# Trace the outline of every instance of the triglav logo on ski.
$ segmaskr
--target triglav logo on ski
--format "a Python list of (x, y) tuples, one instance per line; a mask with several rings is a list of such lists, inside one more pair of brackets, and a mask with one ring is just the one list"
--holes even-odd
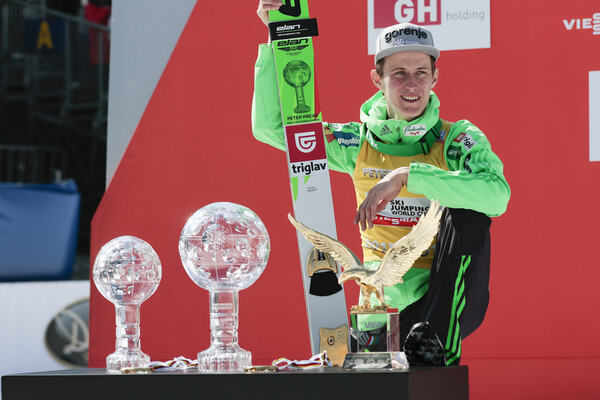
[(287, 126), (285, 127), (287, 144), (290, 162), (290, 176), (304, 176), (319, 174), (328, 172), (325, 145), (322, 127), (322, 123), (313, 123)]
[(315, 132), (299, 132), (295, 134), (295, 144), (297, 149), (304, 153), (309, 153), (315, 149), (316, 145), (316, 141)]
[(592, 30), (592, 34), (596, 35), (600, 35), (600, 12), (595, 12), (591, 17), (585, 18), (577, 18), (563, 19), (562, 22), (566, 30), (570, 31), (579, 30)]
[[(436, 47), (441, 50), (458, 50), (490, 47), (490, 0), (463, 0), (459, 1), (441, 0), (368, 0), (368, 54), (374, 54), (376, 38), (384, 28), (401, 23), (412, 23), (424, 27), (432, 33)], [(383, 40), (410, 42), (411, 38), (424, 38), (426, 33), (421, 30), (394, 30)]]

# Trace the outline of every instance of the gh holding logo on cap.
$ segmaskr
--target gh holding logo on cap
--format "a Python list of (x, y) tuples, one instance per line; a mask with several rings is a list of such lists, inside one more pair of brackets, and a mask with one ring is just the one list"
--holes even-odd
[(431, 91), (436, 85), (439, 75), (439, 70), (435, 67), (435, 62), (439, 56), (439, 50), (434, 46), (433, 37), (430, 31), (417, 25), (409, 23), (402, 23), (385, 28), (377, 38), (375, 60), (376, 68), (371, 71), (371, 78), (375, 86), (382, 91), (387, 101), (388, 118), (410, 121), (420, 116), (424, 111), (429, 101)]

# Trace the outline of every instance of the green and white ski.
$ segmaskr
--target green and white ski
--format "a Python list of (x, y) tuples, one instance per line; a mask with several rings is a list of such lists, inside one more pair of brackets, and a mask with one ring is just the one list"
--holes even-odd
[[(270, 22), (269, 26), (276, 68), (283, 124), (286, 137), (288, 166), (295, 218), (308, 226), (336, 239), (336, 233), (334, 213), (320, 106), (316, 93), (312, 36), (318, 35), (316, 19), (309, 19), (307, 0), (283, 0), (284, 4), (279, 10), (269, 12)], [(301, 234), (297, 234), (312, 353), (316, 354), (321, 351), (320, 329), (336, 329), (347, 324), (344, 290), (336, 283), (341, 270), (334, 261), (317, 251)]]

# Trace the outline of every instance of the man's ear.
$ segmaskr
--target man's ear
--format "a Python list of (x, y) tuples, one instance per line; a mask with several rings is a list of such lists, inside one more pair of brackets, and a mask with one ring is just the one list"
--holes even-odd
[(371, 72), (371, 78), (374, 85), (380, 90), (382, 90), (382, 87), (381, 78), (375, 69), (372, 69)]
[(440, 69), (436, 68), (433, 75), (432, 88), (437, 84), (439, 77), (439, 70)]

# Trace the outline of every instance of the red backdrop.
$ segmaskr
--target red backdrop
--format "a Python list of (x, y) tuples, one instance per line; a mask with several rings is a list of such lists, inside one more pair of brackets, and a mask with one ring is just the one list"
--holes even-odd
[[(600, 304), (596, 250), (599, 217), (595, 200), (599, 195), (600, 162), (588, 162), (588, 70), (600, 70), (600, 37), (589, 30), (567, 30), (561, 20), (591, 17), (600, 7), (594, 0), (564, 2), (503, 0), (491, 2), (491, 49), (444, 51), (438, 63), (440, 78), (436, 91), (441, 100), (441, 117), (450, 120), (468, 118), (485, 132), (503, 163), (513, 193), (507, 213), (493, 222), (491, 301), (486, 320), (480, 329), (465, 341), (463, 363), (470, 366), (471, 398), (546, 398), (592, 397), (599, 386), (594, 374), (600, 365), (600, 322), (594, 315)], [(268, 363), (276, 357), (305, 358), (311, 356), (294, 230), (285, 217), (292, 207), (284, 153), (253, 140), (250, 129), (250, 110), (257, 43), (267, 38), (266, 28), (255, 18), (256, 1), (237, 2), (234, 9), (219, 2), (199, 2), (194, 9), (95, 216), (92, 227), (92, 260), (101, 246), (115, 236), (129, 234), (143, 238), (155, 248), (163, 264), (163, 279), (156, 293), (141, 306), (142, 348), (154, 360), (167, 360), (179, 355), (193, 358), (209, 344), (208, 295), (187, 277), (179, 259), (177, 244), (183, 224), (194, 211), (213, 201), (238, 202), (256, 211), (270, 231), (272, 250), (266, 270), (255, 284), (240, 293), (240, 346), (253, 352), (254, 363)], [(333, 122), (357, 121), (359, 105), (375, 91), (369, 78), (373, 58), (367, 54), (366, 1), (344, 2), (344, 18), (335, 17), (339, 1), (313, 1), (310, 14), (318, 18), (320, 35), (315, 41), (317, 77), (324, 119)], [(105, 356), (114, 350), (114, 308), (92, 286), (90, 324), (90, 366), (104, 366)], [(333, 195), (339, 239), (360, 254), (358, 233), (352, 221), (356, 204), (349, 176), (332, 172)], [(346, 287), (348, 305), (356, 302), (357, 290), (352, 283)]]

